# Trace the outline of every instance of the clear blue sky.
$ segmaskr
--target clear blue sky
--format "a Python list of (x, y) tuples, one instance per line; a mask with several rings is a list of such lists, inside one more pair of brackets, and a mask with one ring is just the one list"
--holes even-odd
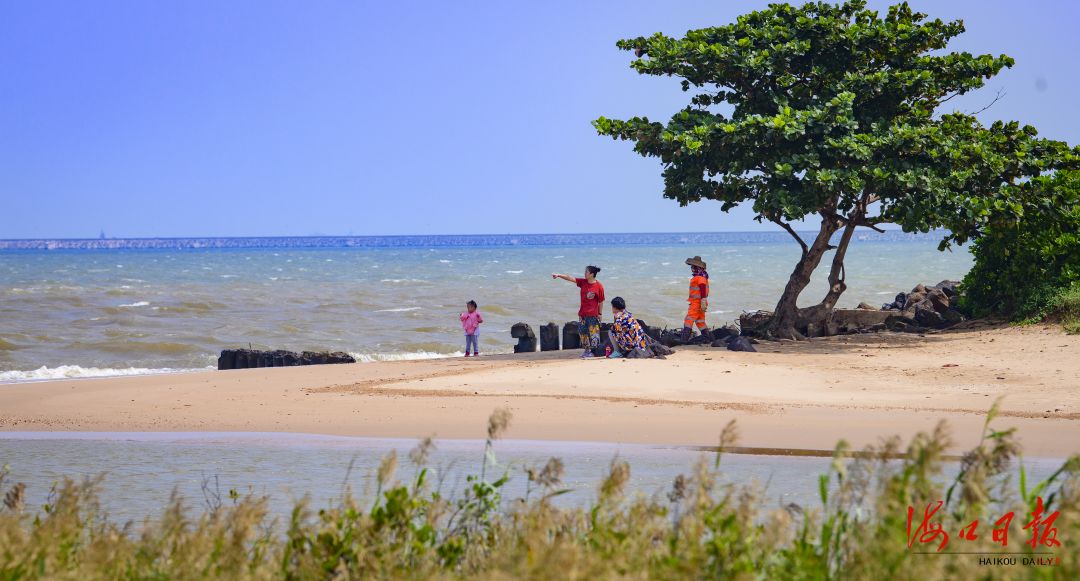
[[(615, 40), (660, 31), (678, 36), (690, 29), (725, 23), (766, 2), (475, 2), (67, 1), (5, 2), (0, 9), (0, 238), (95, 237), (102, 228), (110, 236), (392, 234), (753, 230), (749, 210), (725, 215), (711, 202), (684, 208), (661, 198), (660, 164), (634, 155), (629, 145), (598, 137), (588, 122), (598, 116), (627, 117), (638, 113), (663, 120), (687, 101), (676, 80), (641, 77), (629, 69), (630, 54), (614, 49)], [(1046, 136), (1080, 143), (1080, 42), (1076, 33), (1080, 6), (1072, 1), (915, 1), (911, 4), (935, 17), (964, 19), (969, 31), (952, 45), (956, 50), (1010, 54), (1018, 64), (955, 106), (972, 112), (990, 101), (999, 87), (1008, 95), (981, 117), (1015, 119), (1035, 125)]]

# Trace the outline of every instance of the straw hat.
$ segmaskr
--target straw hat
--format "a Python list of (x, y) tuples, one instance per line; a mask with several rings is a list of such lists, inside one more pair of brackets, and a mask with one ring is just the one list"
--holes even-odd
[(700, 256), (694, 256), (694, 257), (686, 259), (685, 263), (688, 265), (695, 266), (705, 269), (707, 264), (702, 260)]

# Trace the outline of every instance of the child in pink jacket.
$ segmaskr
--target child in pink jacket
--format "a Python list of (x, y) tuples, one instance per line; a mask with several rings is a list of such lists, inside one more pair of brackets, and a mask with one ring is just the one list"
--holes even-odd
[(483, 323), (483, 319), (477, 308), (477, 304), (473, 299), (467, 302), (467, 312), (460, 313), (460, 318), (466, 338), (466, 342), (465, 357), (470, 357), (470, 346), (472, 350), (472, 356), (479, 356), (478, 346), (479, 334), (479, 325)]

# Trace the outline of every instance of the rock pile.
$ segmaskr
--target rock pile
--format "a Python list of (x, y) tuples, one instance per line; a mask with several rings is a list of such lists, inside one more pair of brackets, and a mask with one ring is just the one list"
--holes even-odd
[(895, 315), (886, 319), (885, 326), (891, 331), (920, 332), (930, 329), (943, 329), (961, 322), (966, 318), (957, 310), (958, 292), (958, 282), (946, 280), (932, 286), (920, 284), (914, 287), (910, 293), (899, 293), (893, 303), (881, 306), (883, 311), (894, 311)]
[[(893, 302), (877, 308), (865, 303), (860, 303), (857, 309), (834, 309), (826, 319), (818, 321), (804, 321), (795, 328), (806, 337), (814, 337), (889, 331), (922, 333), (932, 329), (943, 329), (961, 322), (965, 319), (957, 308), (959, 295), (958, 282), (946, 280), (931, 286), (920, 284), (907, 293), (899, 292)], [(765, 328), (772, 318), (772, 313), (767, 311), (758, 311), (744, 314), (739, 319), (742, 336), (763, 336)]]
[(218, 360), (218, 370), (295, 366), (310, 365), (352, 363), (356, 362), (352, 356), (343, 352), (315, 352), (307, 351), (300, 353), (282, 350), (263, 351), (250, 349), (226, 349), (221, 351)]

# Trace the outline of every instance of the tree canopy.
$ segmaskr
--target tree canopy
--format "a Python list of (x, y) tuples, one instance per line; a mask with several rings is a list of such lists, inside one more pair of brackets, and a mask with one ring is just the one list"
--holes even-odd
[[(948, 228), (941, 245), (977, 237), (992, 216), (1021, 215), (1028, 207), (1051, 204), (1044, 191), (1030, 186), (1031, 178), (1076, 164), (1078, 152), (1064, 143), (1039, 138), (1033, 127), (999, 121), (985, 128), (973, 114), (939, 112), (950, 99), (982, 87), (987, 80), (1014, 62), (1010, 57), (944, 51), (949, 41), (964, 31), (964, 23), (932, 20), (903, 3), (891, 7), (884, 18), (861, 0), (841, 4), (811, 3), (798, 7), (780, 3), (739, 17), (733, 24), (690, 31), (680, 40), (660, 34), (617, 41), (617, 46), (636, 55), (630, 66), (641, 74), (680, 77), (683, 91), (692, 92), (689, 104), (663, 124), (641, 116), (622, 121), (600, 117), (592, 123), (601, 135), (634, 142), (634, 150), (642, 156), (659, 158), (663, 166), (664, 196), (685, 205), (703, 200), (721, 201), (725, 210), (750, 202), (758, 219), (777, 223), (796, 239), (804, 252), (777, 306), (773, 330), (790, 337), (799, 314), (795, 301), (825, 253), (835, 248), (829, 293), (820, 306), (830, 310), (844, 288), (843, 257), (853, 229), (895, 222), (908, 232)], [(816, 214), (821, 220), (817, 237), (806, 242), (789, 223)], [(835, 246), (831, 235), (845, 231)]]

